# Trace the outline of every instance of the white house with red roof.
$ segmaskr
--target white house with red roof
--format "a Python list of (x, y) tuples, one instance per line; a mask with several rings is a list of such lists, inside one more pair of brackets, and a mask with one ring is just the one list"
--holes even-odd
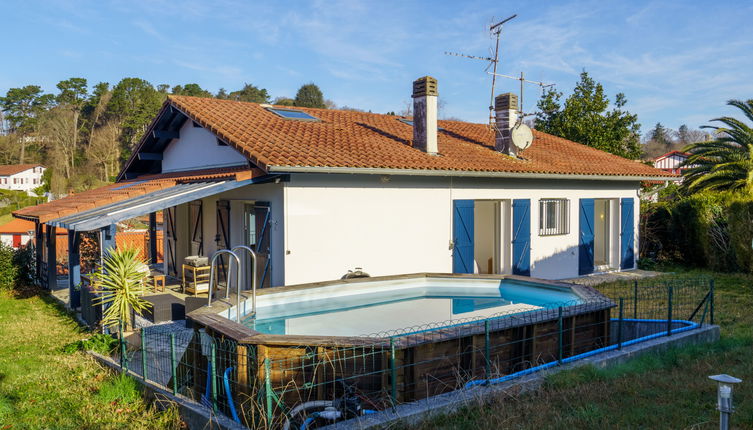
[(125, 219), (163, 211), (165, 233), (164, 274), (180, 277), (183, 258), (194, 255), (212, 256), (217, 250), (245, 244), (258, 252), (260, 286), (277, 286), (338, 279), (357, 266), (373, 276), (420, 272), (516, 274), (551, 279), (569, 278), (598, 271), (634, 269), (636, 262), (640, 182), (647, 180), (673, 180), (671, 173), (534, 130), (530, 147), (520, 149), (511, 136), (518, 131), (517, 96), (505, 93), (496, 98), (496, 121), (493, 125), (437, 120), (437, 87), (434, 78), (424, 77), (413, 83), (414, 118), (327, 109), (295, 108), (195, 97), (169, 96), (113, 185), (15, 212), (14, 216), (36, 222), (40, 244), (57, 228), (67, 228), (74, 248), (77, 233), (99, 230), (104, 248), (114, 242), (112, 225)]
[(0, 189), (14, 190), (19, 191), (24, 191), (31, 195), (37, 195), (32, 191), (42, 185), (42, 177), (46, 168), (39, 164), (16, 164), (14, 165), (0, 165)]

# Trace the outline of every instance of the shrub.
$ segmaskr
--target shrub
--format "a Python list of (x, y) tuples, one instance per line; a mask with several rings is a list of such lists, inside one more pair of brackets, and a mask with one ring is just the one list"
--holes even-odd
[(14, 254), (13, 261), (18, 270), (16, 283), (18, 284), (33, 285), (36, 279), (36, 273), (35, 248), (30, 242), (28, 245), (20, 247)]
[(8, 290), (13, 289), (16, 285), (19, 270), (14, 261), (15, 252), (13, 248), (3, 244), (0, 244), (0, 290)]
[(730, 203), (727, 213), (730, 243), (735, 255), (737, 265), (744, 271), (753, 273), (753, 200), (749, 199), (738, 199)]
[(95, 334), (89, 338), (70, 343), (63, 347), (63, 351), (67, 353), (72, 353), (78, 351), (93, 351), (105, 355), (109, 355), (115, 350), (119, 343), (119, 340), (109, 335), (101, 334)]

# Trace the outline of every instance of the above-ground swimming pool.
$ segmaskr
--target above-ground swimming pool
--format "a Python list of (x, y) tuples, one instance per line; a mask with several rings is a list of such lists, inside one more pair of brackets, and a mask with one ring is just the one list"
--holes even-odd
[[(436, 323), (450, 324), (454, 321), (489, 317), (500, 314), (504, 315), (558, 306), (564, 303), (577, 304), (584, 299), (571, 289), (551, 284), (545, 284), (509, 279), (483, 279), (425, 278), (402, 279), (352, 283), (347, 286), (333, 285), (286, 291), (274, 291), (257, 296), (257, 319), (245, 318), (250, 306), (250, 300), (242, 304), (242, 319), (249, 328), (262, 333), (280, 335), (355, 336), (410, 329)], [(230, 309), (228, 313), (234, 320), (235, 309)]]

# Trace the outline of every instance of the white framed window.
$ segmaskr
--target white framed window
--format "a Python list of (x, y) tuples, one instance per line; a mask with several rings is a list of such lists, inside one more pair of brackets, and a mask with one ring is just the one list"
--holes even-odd
[(567, 199), (541, 199), (539, 202), (539, 236), (561, 235), (570, 233), (570, 201)]

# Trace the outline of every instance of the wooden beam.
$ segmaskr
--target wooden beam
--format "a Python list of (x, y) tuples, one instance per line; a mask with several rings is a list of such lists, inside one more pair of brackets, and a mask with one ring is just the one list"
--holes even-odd
[(163, 160), (163, 154), (161, 153), (153, 153), (141, 152), (137, 154), (137, 158), (140, 160), (159, 161)]
[(149, 224), (148, 228), (149, 246), (149, 258), (150, 264), (157, 264), (158, 257), (157, 244), (157, 231), (156, 212), (151, 212), (149, 215)]
[(168, 130), (153, 130), (152, 134), (154, 138), (161, 139), (175, 139), (179, 138), (179, 133), (178, 131)]
[(56, 285), (57, 274), (56, 267), (56, 228), (47, 224), (46, 229), (47, 260), (48, 277), (47, 278), (48, 284), (46, 288), (52, 290)]

